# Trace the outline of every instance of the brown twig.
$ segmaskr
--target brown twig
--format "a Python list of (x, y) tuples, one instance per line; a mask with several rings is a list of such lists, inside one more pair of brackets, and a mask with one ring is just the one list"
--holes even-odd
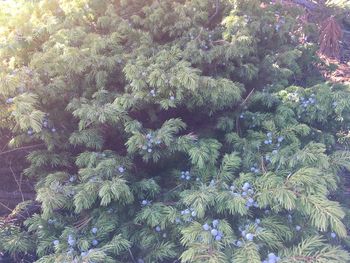
[[(10, 161), (10, 163), (9, 167), (11, 171), (13, 177), (18, 187), (18, 189), (21, 195), (22, 201), (23, 202), (25, 201), (22, 190), (21, 183), (20, 181), (19, 183), (14, 172), (12, 168), (12, 161)], [(20, 179), (22, 182), (22, 175)]]
[(10, 153), (18, 151), (31, 149), (34, 148), (41, 146), (43, 146), (46, 144), (42, 143), (40, 144), (39, 144), (27, 146), (22, 147), (13, 149), (11, 150), (0, 152), (0, 156)]

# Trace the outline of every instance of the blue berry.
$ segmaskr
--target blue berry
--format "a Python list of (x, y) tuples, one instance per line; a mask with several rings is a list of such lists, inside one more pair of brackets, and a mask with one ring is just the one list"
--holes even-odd
[(271, 131), (270, 133), (269, 131), (267, 134), (268, 137), (271, 137), (272, 135)]
[(266, 140), (265, 139), (264, 144), (269, 144), (269, 142), (270, 141)]
[(121, 166), (118, 168), (118, 170), (121, 174), (122, 173), (126, 170)]
[(98, 242), (95, 238), (93, 241), (92, 239), (92, 244), (93, 246), (97, 246), (98, 244)]
[(243, 246), (243, 243), (241, 241), (237, 241), (236, 246), (241, 247)]
[(247, 192), (242, 192), (242, 196), (247, 196)]
[(142, 200), (141, 204), (143, 205), (147, 205), (148, 203), (148, 201), (146, 200)]
[(160, 230), (162, 229), (158, 226), (154, 229), (158, 232), (162, 231)]
[(81, 256), (84, 257), (87, 255), (87, 252), (81, 252)]
[(205, 231), (207, 231), (211, 228), (210, 227), (207, 223), (202, 226)]
[(170, 96), (170, 100), (173, 100), (171, 101), (175, 100), (175, 97), (174, 96)]
[(212, 225), (215, 227), (219, 224), (219, 220), (215, 219), (214, 221), (213, 219)]
[(186, 176), (186, 180), (190, 180), (192, 178), (190, 176)]
[(194, 217), (196, 216), (196, 212), (194, 211), (190, 214)]
[(68, 238), (68, 243), (70, 246), (74, 246), (75, 245), (75, 241), (73, 237), (71, 236), (73, 235), (69, 235)]
[(254, 237), (254, 235), (250, 233), (249, 233), (245, 235), (245, 237), (248, 241), (252, 241)]
[[(247, 182), (245, 182), (242, 188), (244, 190), (248, 190), (249, 187), (250, 189), (250, 184)], [(255, 169), (255, 168), (254, 167), (254, 169)]]
[(337, 235), (333, 232), (332, 231), (331, 236), (332, 238), (336, 238)]
[(53, 128), (50, 130), (54, 133), (57, 131), (55, 130), (57, 129)]
[(178, 218), (176, 218), (175, 221), (176, 223), (180, 223), (182, 221)]
[(54, 240), (53, 243), (56, 247), (59, 243), (59, 240)]
[(279, 152), (277, 150), (273, 150), (272, 153), (273, 154), (277, 154)]
[(301, 230), (301, 226), (297, 225), (296, 228), (297, 231), (300, 231)]
[(220, 241), (222, 238), (222, 236), (221, 235), (217, 235), (215, 238), (216, 241)]
[(150, 153), (152, 152), (152, 149), (150, 148), (149, 147), (147, 151)]
[(243, 113), (242, 115), (241, 113), (240, 118), (243, 119), (244, 117)]
[(214, 229), (213, 230), (212, 228), (211, 233), (213, 236), (217, 236), (218, 234), (218, 230)]
[(33, 130), (31, 129), (30, 128), (27, 132), (28, 135), (32, 135), (33, 134)]
[(235, 190), (235, 186), (233, 184), (231, 187), (230, 185), (230, 190), (233, 191)]
[(260, 224), (261, 222), (261, 220), (257, 218), (255, 221), (256, 224)]
[(6, 100), (6, 104), (7, 102), (8, 104), (13, 103), (14, 99), (15, 98), (9, 98)]
[(98, 229), (95, 227), (94, 226), (91, 230), (92, 233), (95, 234), (97, 233)]

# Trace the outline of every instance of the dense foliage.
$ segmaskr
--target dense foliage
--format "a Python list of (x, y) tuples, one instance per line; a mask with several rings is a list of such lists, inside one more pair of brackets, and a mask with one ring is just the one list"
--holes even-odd
[(42, 144), (46, 147), (31, 152), (28, 156), (29, 166), (23, 173), (37, 181), (37, 199), (41, 204), (42, 212), (27, 219), (23, 226), (3, 225), (0, 231), (0, 250), (19, 255), (33, 254), (39, 263), (66, 262), (253, 262), (349, 262), (346, 210), (337, 201), (342, 172), (350, 168), (349, 138), (350, 86), (327, 83), (319, 72), (319, 68), (327, 69), (315, 55), (317, 46), (311, 42), (317, 39), (315, 25), (306, 23), (297, 7), (255, 0), (226, 0), (220, 1), (198, 0), (120, 0), (42, 0), (18, 2), (18, 6), (0, 9), (0, 18), (2, 22), (0, 59), (1, 133), (13, 135), (9, 145), (13, 147)]

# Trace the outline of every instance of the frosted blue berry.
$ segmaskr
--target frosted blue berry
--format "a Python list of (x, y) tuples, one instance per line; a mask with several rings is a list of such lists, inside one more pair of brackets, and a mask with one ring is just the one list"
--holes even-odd
[(147, 139), (150, 139), (152, 137), (151, 133), (148, 133), (146, 136)]
[(235, 190), (235, 186), (233, 184), (231, 187), (230, 185), (230, 190), (233, 191)]
[(195, 217), (196, 216), (196, 212), (194, 211), (191, 213), (192, 217)]
[(190, 176), (186, 176), (186, 180), (190, 180), (192, 178)]
[(214, 219), (212, 223), (213, 227), (215, 227), (219, 224), (219, 220), (215, 219), (215, 221)]
[(207, 231), (211, 228), (210, 227), (207, 223), (202, 226), (205, 231)]
[(92, 239), (92, 244), (93, 246), (97, 246), (98, 244), (98, 242), (95, 238), (93, 241)]
[(333, 232), (332, 231), (331, 236), (332, 238), (336, 238), (337, 235)]
[(301, 226), (297, 225), (296, 228), (297, 231), (300, 231), (301, 230)]
[(247, 192), (242, 192), (242, 196), (247, 196)]
[(267, 134), (268, 137), (271, 137), (272, 135), (271, 131), (270, 133), (269, 131)]
[(141, 204), (143, 205), (147, 205), (148, 203), (148, 201), (146, 200), (142, 200)]
[[(248, 190), (249, 187), (250, 189), (250, 184), (247, 182), (245, 182), (242, 188), (244, 190)], [(254, 167), (254, 169), (255, 169), (255, 168)]]
[(261, 222), (261, 220), (257, 218), (256, 220), (255, 218), (255, 223), (258, 224), (262, 223)]
[(6, 104), (7, 102), (8, 104), (13, 103), (14, 99), (15, 98), (9, 98), (6, 100)]
[(175, 100), (175, 97), (174, 96), (170, 96), (170, 100), (173, 100), (171, 101)]
[(213, 230), (212, 228), (211, 233), (213, 236), (217, 236), (218, 234), (218, 230), (214, 229)]
[(75, 244), (75, 240), (73, 239), (68, 239), (68, 241), (67, 241), (70, 246), (74, 246)]
[(55, 240), (54, 239), (53, 244), (56, 246), (60, 243), (59, 240)]
[(92, 233), (95, 234), (97, 233), (98, 229), (95, 227), (94, 226), (91, 230)]
[(269, 253), (268, 255), (268, 259), (271, 260), (271, 259), (274, 260), (276, 259), (276, 255), (273, 253)]
[(273, 154), (277, 154), (279, 152), (277, 150), (273, 150), (272, 153)]
[(251, 167), (250, 170), (250, 171), (254, 172), (255, 171), (255, 167)]
[(266, 140), (265, 139), (264, 144), (269, 144), (269, 142), (270, 141)]
[(222, 236), (221, 235), (217, 235), (216, 237), (215, 235), (215, 239), (216, 241), (220, 241), (222, 238)]
[(243, 246), (243, 243), (241, 241), (237, 241), (236, 246), (241, 247)]
[(33, 130), (31, 129), (30, 128), (27, 132), (28, 135), (32, 135), (33, 134)]
[(137, 261), (137, 263), (145, 263), (144, 260), (139, 258)]
[(176, 223), (180, 223), (182, 221), (178, 218), (176, 218), (175, 221)]
[(119, 172), (122, 173), (125, 171), (124, 167), (120, 166), (118, 169)]
[(252, 241), (254, 237), (254, 235), (250, 233), (249, 233), (245, 235), (245, 237), (248, 241)]
[(181, 176), (182, 179), (185, 179), (186, 177), (183, 173)]
[(87, 252), (81, 252), (81, 256), (84, 257), (87, 255)]
[(252, 198), (248, 198), (247, 202), (252, 205), (254, 203), (254, 199)]
[(147, 151), (150, 153), (152, 152), (152, 149), (150, 148), (149, 147)]
[(160, 145), (158, 144), (161, 144), (161, 142), (162, 141), (158, 140), (157, 139), (156, 144)]
[(243, 119), (244, 117), (243, 113), (242, 115), (241, 113), (240, 118)]
[(162, 229), (158, 226), (154, 229), (158, 232), (162, 231), (160, 230)]
[(57, 131), (55, 130), (57, 129), (53, 128), (50, 130), (54, 133)]

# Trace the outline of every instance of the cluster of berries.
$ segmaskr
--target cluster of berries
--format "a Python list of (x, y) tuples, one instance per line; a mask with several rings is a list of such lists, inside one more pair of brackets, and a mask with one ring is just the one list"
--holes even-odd
[[(267, 132), (266, 135), (266, 139), (264, 140), (264, 144), (267, 145), (272, 144), (273, 142), (273, 134), (271, 132)], [(280, 147), (280, 143), (284, 140), (284, 137), (283, 136), (279, 136), (278, 138), (277, 136), (277, 142), (276, 146), (279, 147)]]
[(147, 151), (149, 153), (151, 153), (153, 150), (154, 145), (158, 145), (161, 144), (161, 140), (158, 139), (153, 137), (155, 136), (151, 133), (147, 133), (145, 137), (146, 137), (146, 141), (144, 145), (141, 146), (142, 150)]
[(304, 108), (306, 108), (312, 104), (315, 104), (316, 103), (315, 94), (310, 94), (312, 95), (308, 98), (301, 97), (300, 100), (300, 105)]
[(253, 241), (255, 234), (260, 232), (264, 229), (258, 225), (261, 223), (261, 220), (257, 218), (254, 223), (255, 229), (256, 230), (252, 232), (251, 230), (250, 232), (247, 230), (251, 229), (250, 221), (245, 225), (244, 229), (241, 227), (239, 227), (239, 229), (241, 232), (242, 238), (248, 241)]
[(250, 169), (251, 172), (256, 173), (256, 174), (260, 172), (260, 170), (261, 169), (257, 168), (257, 164), (254, 164)]
[(190, 172), (188, 171), (181, 171), (181, 176), (179, 177), (183, 180), (187, 180), (188, 182), (191, 178)]
[(242, 187), (237, 189), (235, 185), (230, 186), (231, 193), (234, 197), (238, 197), (245, 198), (246, 200), (246, 207), (249, 208), (253, 206), (256, 207), (258, 207), (258, 203), (254, 200), (254, 191), (250, 184), (251, 183), (245, 182)]
[[(185, 209), (180, 212), (183, 217), (183, 220), (186, 222), (192, 222), (193, 218), (195, 218), (197, 216), (197, 212), (192, 208), (189, 208)], [(176, 221), (178, 223), (182, 222), (181, 221), (181, 220), (177, 218)]]
[(223, 233), (217, 229), (217, 227), (219, 224), (219, 220), (216, 219), (212, 221), (212, 226), (207, 223), (206, 223), (202, 226), (203, 230), (208, 231), (210, 231), (211, 235), (215, 238), (216, 241), (220, 241), (222, 239), (223, 235)]

